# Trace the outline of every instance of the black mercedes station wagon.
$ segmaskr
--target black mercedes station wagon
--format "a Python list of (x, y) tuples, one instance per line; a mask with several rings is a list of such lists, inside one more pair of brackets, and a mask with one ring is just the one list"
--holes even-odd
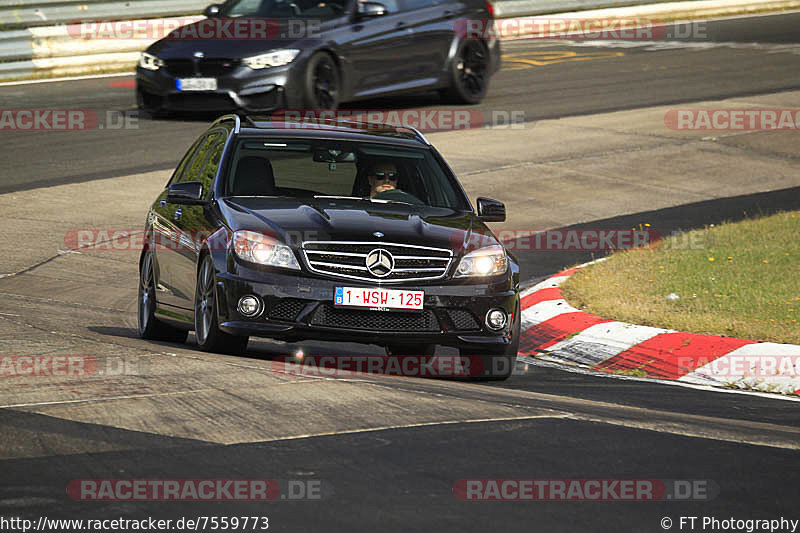
[(477, 198), (477, 213), (442, 156), (416, 129), (341, 121), (261, 122), (258, 117), (231, 115), (218, 119), (192, 146), (148, 212), (144, 250), (141, 256), (138, 301), (139, 332), (142, 338), (183, 342), (193, 329), (200, 349), (230, 353), (244, 352), (249, 335), (292, 341), (308, 339), (370, 343), (386, 347), (389, 355), (434, 355), (436, 344), (456, 347), (462, 355), (481, 358), (481, 378), (505, 379), (512, 371), (519, 344), (520, 326), (519, 264), (484, 224), (506, 220), (504, 204), (485, 198)]
[[(500, 67), (500, 46), (493, 30), (492, 5), (486, 0), (383, 0), (379, 2), (348, 0), (231, 0), (205, 9), (208, 18), (176, 30), (143, 52), (137, 68), (137, 98), (140, 109), (155, 115), (170, 111), (237, 110), (264, 112), (279, 109), (336, 109), (341, 102), (412, 92), (438, 90), (449, 103), (478, 104), (488, 90), (489, 78)], [(486, 31), (473, 36), (463, 30), (465, 20), (480, 20)]]

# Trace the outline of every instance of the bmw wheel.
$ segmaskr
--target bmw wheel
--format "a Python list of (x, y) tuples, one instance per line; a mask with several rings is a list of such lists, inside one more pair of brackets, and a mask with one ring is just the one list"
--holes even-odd
[(455, 104), (475, 104), (480, 103), (488, 91), (489, 81), (489, 53), (484, 43), (478, 40), (465, 40), (460, 43), (456, 55), (451, 64), (451, 86), (439, 92), (448, 101)]
[(311, 57), (306, 68), (304, 102), (307, 109), (318, 110), (334, 110), (338, 108), (341, 92), (341, 81), (337, 65), (329, 54), (324, 52), (318, 52)]

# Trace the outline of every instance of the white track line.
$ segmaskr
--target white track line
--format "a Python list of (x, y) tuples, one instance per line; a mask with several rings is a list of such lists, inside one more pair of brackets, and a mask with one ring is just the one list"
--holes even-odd
[[(382, 431), (448, 425), (500, 422), (532, 420), (541, 419), (561, 419), (570, 418), (574, 415), (568, 414), (549, 414), (547, 415), (536, 415), (475, 419), (468, 419), (437, 421), (395, 425), (379, 426), (367, 428), (316, 433), (274, 438), (256, 442), (273, 442), (323, 437), (355, 434)], [(236, 444), (238, 443), (229, 443), (226, 445)], [(248, 440), (243, 443), (249, 443)]]
[(199, 393), (213, 391), (217, 389), (197, 389), (199, 390), (180, 391), (139, 395), (132, 395), (113, 397), (103, 397), (73, 400), (69, 400), (45, 402), (39, 402), (23, 404), (16, 404), (0, 406), (0, 409), (6, 409), (34, 407), (60, 405), (89, 403), (93, 403), (131, 399), (144, 399), (148, 398), (168, 396)]

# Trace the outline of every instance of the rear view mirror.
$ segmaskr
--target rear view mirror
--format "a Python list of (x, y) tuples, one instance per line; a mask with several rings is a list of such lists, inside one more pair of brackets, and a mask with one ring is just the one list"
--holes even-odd
[(479, 197), (477, 200), (477, 214), (480, 219), (485, 222), (504, 222), (506, 219), (506, 209), (503, 203), (496, 200), (483, 197)]
[(168, 190), (167, 203), (184, 204), (191, 205), (204, 204), (203, 195), (203, 184), (198, 181), (190, 181), (171, 184)]
[(348, 152), (340, 150), (328, 149), (319, 149), (314, 151), (313, 158), (314, 162), (331, 163), (352, 163), (356, 161), (356, 156), (354, 152)]

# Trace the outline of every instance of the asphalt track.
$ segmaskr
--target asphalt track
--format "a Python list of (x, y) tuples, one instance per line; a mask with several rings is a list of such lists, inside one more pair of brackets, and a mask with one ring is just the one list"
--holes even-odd
[[(796, 507), (800, 491), (794, 478), (800, 445), (800, 413), (797, 402), (574, 373), (551, 367), (519, 365), (510, 381), (492, 385), (374, 376), (320, 380), (279, 375), (271, 360), (295, 347), (259, 341), (242, 358), (199, 353), (188, 345), (146, 343), (135, 338), (131, 256), (83, 255), (56, 257), (26, 273), (0, 280), (0, 341), (4, 353), (84, 353), (146, 361), (139, 376), (101, 376), (82, 382), (8, 380), (0, 402), (0, 516), (87, 518), (267, 515), (275, 531), (662, 531), (661, 517), (670, 517), (677, 531), (679, 516), (755, 519), (800, 518)], [(708, 23), (709, 35), (719, 46), (591, 46), (537, 42), (508, 44), (504, 51), (542, 60), (542, 51), (598, 54), (594, 58), (528, 66), (522, 62), (498, 74), (482, 110), (524, 110), (529, 121), (600, 113), (791, 90), (798, 88), (797, 14)], [(69, 209), (71, 200), (77, 204), (83, 185), (49, 191), (41, 185), (73, 184), (171, 167), (206, 119), (141, 122), (139, 129), (81, 133), (4, 133), (2, 193), (16, 192), (15, 219), (24, 221), (25, 210)], [(255, 478), (321, 481), (322, 500), (262, 503), (128, 502), (76, 502), (64, 495), (70, 480), (94, 478), (146, 479)], [(641, 502), (462, 502), (452, 492), (457, 479), (705, 479), (720, 488), (712, 500)], [(800, 205), (800, 186), (794, 185), (652, 208), (637, 200), (635, 211), (571, 223), (569, 227), (628, 228), (646, 220), (665, 233)], [(0, 88), (3, 108), (92, 108), (99, 112), (131, 109), (132, 90), (109, 86), (116, 78)], [(524, 278), (533, 280), (594, 256), (586, 251), (522, 254)], [(368, 346), (306, 343), (305, 350), (333, 354), (374, 353)], [(393, 106), (438, 106), (433, 96), (394, 101)], [(113, 196), (114, 181), (98, 188), (98, 205)], [(793, 165), (797, 155), (790, 142), (780, 159)], [(385, 109), (386, 102), (367, 102), (359, 107)], [(112, 224), (105, 212), (97, 214), (96, 224)], [(611, 50), (625, 55), (598, 58)], [(67, 229), (51, 222), (50, 232)]]
[[(652, 42), (605, 42), (574, 46), (567, 42), (517, 41), (504, 43), (503, 50), (507, 57), (504, 69), (493, 79), (490, 94), (481, 105), (472, 108), (490, 118), (492, 111), (522, 112), (528, 121), (788, 90), (799, 87), (800, 46), (797, 42), (800, 13), (697, 23), (696, 38), (669, 39), (675, 31), (671, 26), (662, 39)], [(75, 136), (64, 132), (22, 132), (0, 134), (3, 141), (4, 178), (0, 184), (0, 193), (28, 188), (132, 174), (151, 170), (172, 168), (194, 138), (214, 116), (185, 116), (176, 120), (154, 121), (141, 117), (136, 128), (116, 130), (98, 129)], [(59, 83), (0, 87), (0, 109), (87, 109), (95, 111), (103, 124), (108, 114), (135, 110), (131, 76)], [(346, 109), (444, 108), (435, 94), (397, 99), (364, 101), (342, 107)], [(693, 27), (679, 24), (680, 31), (689, 32)], [(609, 52), (625, 54), (608, 58)], [(47, 159), (37, 156), (47, 152)]]

